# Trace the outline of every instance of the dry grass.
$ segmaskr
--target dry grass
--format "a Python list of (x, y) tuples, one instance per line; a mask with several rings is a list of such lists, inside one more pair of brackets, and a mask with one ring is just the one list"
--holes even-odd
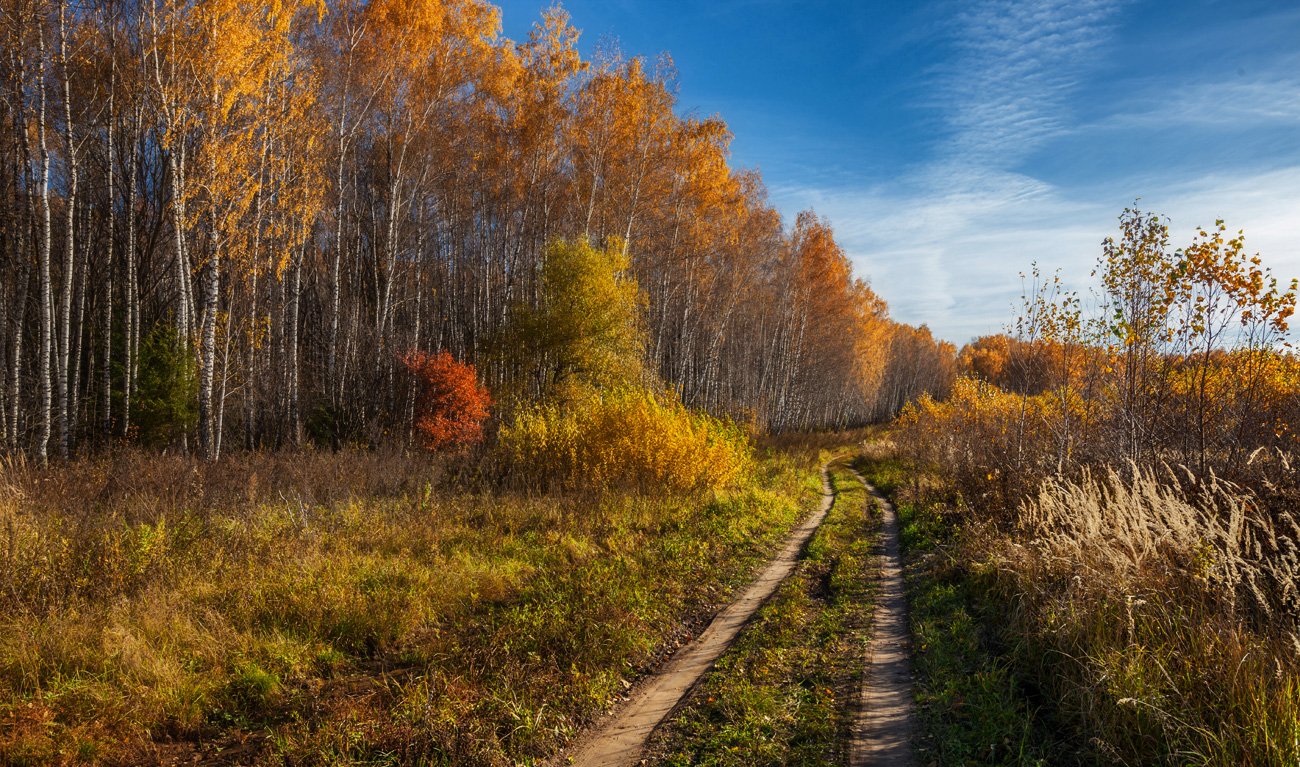
[(761, 451), (784, 453), (834, 452), (841, 451), (848, 445), (856, 446), (867, 443), (880, 435), (884, 427), (880, 426), (868, 426), (844, 430), (802, 431), (791, 431), (772, 434), (768, 433), (755, 435), (754, 441), (757, 448)]
[(1111, 468), (1097, 474), (1085, 469), (1080, 480), (1048, 479), (1035, 496), (1021, 506), (1017, 521), (1041, 556), (1068, 562), (1077, 576), (1121, 591), (1145, 579), (1185, 581), (1181, 593), (1189, 598), (1194, 592), (1222, 607), (1232, 617), (1275, 625), (1300, 618), (1300, 528), (1291, 512), (1265, 512), (1251, 492), (1213, 477), (1201, 481), (1184, 471), (1164, 467), (1158, 470), (1131, 468), (1123, 474)]
[(71, 599), (98, 601), (135, 595), (145, 587), (196, 564), (177, 557), (197, 550), (200, 537), (216, 536), (223, 541), (223, 551), (236, 560), (247, 555), (257, 542), (240, 539), (237, 529), (252, 526), (272, 529), (302, 527), (312, 510), (341, 507), (363, 498), (429, 497), (444, 476), (439, 466), (426, 458), (397, 452), (315, 452), (241, 454), (213, 464), (188, 456), (155, 454), (140, 450), (123, 451), (42, 469), (19, 459), (6, 459), (0, 466), (0, 612), (45, 614), (64, 609)]
[(815, 498), (817, 486), (811, 460), (765, 460), (752, 485), (723, 497), (650, 498), (615, 493), (598, 498), (496, 496), (441, 488), (443, 471), (421, 455), (310, 452), (293, 455), (239, 456), (212, 466), (178, 457), (125, 453), (40, 471), (11, 463), (0, 480), (0, 764), (157, 764), (196, 757), (231, 764), (532, 764), (540, 762), (658, 655), (686, 622), (723, 598), (797, 518), (800, 498)]
[(1100, 763), (1141, 764), (1294, 765), (1300, 757), (1300, 644), (1294, 635), (1300, 574), (1296, 554), (1300, 533), (1292, 516), (1267, 513), (1248, 491), (1215, 479), (1196, 481), (1179, 469), (1085, 472), (1078, 481), (1051, 480), (1020, 508), (1014, 533), (976, 525), (964, 542), (974, 577), (1007, 612), (1002, 634), (1021, 673), (1052, 702), (1060, 719), (1074, 724)]

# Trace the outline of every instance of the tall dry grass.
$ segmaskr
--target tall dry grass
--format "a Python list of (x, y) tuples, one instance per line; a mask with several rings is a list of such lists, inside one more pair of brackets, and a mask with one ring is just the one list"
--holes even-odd
[(266, 525), (268, 507), (290, 527), (303, 525), (309, 511), (336, 507), (361, 499), (427, 496), (444, 483), (445, 472), (427, 457), (396, 451), (242, 453), (212, 464), (193, 457), (128, 449), (42, 468), (19, 457), (0, 458), (0, 614), (44, 613), (63, 608), (69, 600), (129, 597), (143, 587), (194, 563), (178, 560), (178, 552), (194, 549), (205, 535), (228, 539), (231, 556), (240, 556), (248, 544), (235, 542), (228, 529), (235, 525)]
[(1014, 531), (978, 524), (963, 544), (987, 596), (1007, 611), (1001, 633), (1018, 668), (1050, 702), (1060, 720), (1073, 724), (1098, 762), (1125, 764), (1295, 765), (1300, 758), (1300, 641), (1297, 637), (1300, 530), (1293, 515), (1266, 510), (1251, 492), (1213, 477), (1199, 480), (1181, 468), (1086, 471), (1076, 480), (1049, 479), (1017, 511)]
[(1048, 478), (1035, 496), (1022, 504), (1016, 519), (1029, 541), (1046, 559), (1069, 562), (1077, 576), (1119, 589), (1153, 578), (1182, 584), (1181, 596), (1198, 595), (1222, 609), (1228, 616), (1267, 628), (1290, 627), (1300, 616), (1300, 528), (1292, 512), (1264, 510), (1252, 492), (1212, 476), (1200, 480), (1185, 470), (1164, 465), (1158, 469), (1131, 467), (1126, 471), (1085, 469), (1080, 479)]

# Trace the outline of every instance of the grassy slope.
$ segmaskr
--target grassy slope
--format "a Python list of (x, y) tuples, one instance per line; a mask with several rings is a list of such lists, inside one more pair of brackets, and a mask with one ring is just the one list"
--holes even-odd
[(651, 744), (652, 761), (667, 765), (826, 765), (843, 763), (844, 746), (864, 668), (872, 604), (869, 581), (870, 553), (878, 531), (879, 516), (864, 514), (865, 494), (860, 484), (840, 468), (831, 474), (837, 501), (811, 542), (805, 558), (691, 696), (675, 718), (655, 734)]
[(540, 762), (662, 653), (687, 622), (708, 612), (764, 558), (818, 495), (814, 461), (780, 454), (765, 458), (753, 486), (712, 502), (609, 496), (596, 503), (550, 498), (442, 496), (419, 484), (316, 505), (262, 500), (190, 513), (184, 498), (167, 513), (144, 511), (90, 526), (69, 513), (34, 512), (17, 491), (0, 496), (0, 533), (11, 567), (0, 586), (0, 763), (155, 762), (198, 753), (236, 763), (353, 764), (526, 764)]

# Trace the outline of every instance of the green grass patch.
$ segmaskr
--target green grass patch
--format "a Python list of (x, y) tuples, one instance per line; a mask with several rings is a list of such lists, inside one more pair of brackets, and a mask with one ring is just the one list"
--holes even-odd
[(916, 747), (919, 763), (937, 765), (1038, 765), (1057, 762), (1058, 751), (1054, 749), (1029, 695), (1010, 669), (994, 639), (997, 615), (983, 603), (976, 576), (966, 561), (955, 555), (960, 528), (943, 514), (944, 505), (907, 491), (911, 481), (900, 461), (886, 458), (874, 460), (860, 459), (854, 466), (876, 487), (894, 499), (899, 518), (914, 654), (915, 693), (920, 731)]
[(808, 545), (806, 556), (686, 702), (678, 715), (654, 735), (650, 747), (653, 762), (665, 765), (842, 765), (847, 737), (864, 670), (872, 607), (871, 581), (872, 547), (878, 534), (879, 514), (865, 514), (866, 496), (860, 484), (842, 467), (831, 474), (837, 501)]

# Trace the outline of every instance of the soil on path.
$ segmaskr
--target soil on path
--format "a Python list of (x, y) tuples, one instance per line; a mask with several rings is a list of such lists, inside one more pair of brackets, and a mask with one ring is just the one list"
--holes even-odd
[(626, 703), (587, 739), (572, 758), (571, 764), (581, 767), (616, 767), (639, 764), (645, 742), (656, 726), (666, 718), (702, 676), (731, 644), (743, 626), (793, 570), (804, 547), (825, 517), (833, 502), (827, 467), (822, 466), (823, 497), (818, 509), (790, 534), (781, 551), (737, 599), (719, 613), (700, 636), (680, 649), (659, 671), (649, 677)]
[(914, 731), (912, 676), (910, 664), (910, 646), (899, 542), (899, 526), (894, 506), (862, 477), (854, 472), (882, 509), (882, 523), (879, 580), (868, 659), (868, 665), (855, 718), (849, 752), (849, 767), (911, 767), (916, 763), (910, 745)]

